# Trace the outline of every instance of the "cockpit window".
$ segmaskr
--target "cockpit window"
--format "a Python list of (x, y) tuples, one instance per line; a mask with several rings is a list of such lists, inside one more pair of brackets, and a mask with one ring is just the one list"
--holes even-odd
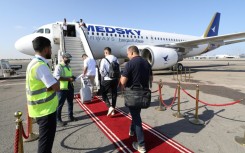
[(36, 33), (44, 33), (44, 29), (38, 29)]
[(51, 33), (50, 32), (50, 29), (47, 29), (46, 27), (45, 32), (47, 34)]

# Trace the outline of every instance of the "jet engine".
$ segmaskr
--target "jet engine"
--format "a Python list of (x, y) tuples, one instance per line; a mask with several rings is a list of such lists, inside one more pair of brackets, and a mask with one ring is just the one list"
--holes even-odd
[(139, 47), (141, 51), (141, 56), (145, 59), (152, 65), (152, 69), (156, 70), (159, 69), (164, 69), (169, 68), (176, 64), (178, 61), (178, 55), (175, 49), (169, 48), (156, 47), (150, 46), (144, 46), (146, 47), (142, 48)]

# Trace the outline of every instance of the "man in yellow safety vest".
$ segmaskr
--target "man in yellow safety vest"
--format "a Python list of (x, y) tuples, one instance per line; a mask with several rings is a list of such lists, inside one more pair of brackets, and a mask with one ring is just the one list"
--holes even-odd
[(56, 66), (54, 73), (55, 74), (53, 74), (56, 79), (60, 81), (60, 91), (58, 92), (57, 93), (59, 101), (58, 107), (57, 110), (57, 124), (60, 126), (64, 126), (68, 123), (62, 121), (61, 116), (62, 108), (66, 100), (67, 100), (68, 104), (68, 113), (69, 121), (77, 121), (77, 120), (73, 115), (73, 106), (74, 90), (73, 81), (75, 81), (75, 77), (72, 74), (72, 70), (70, 66), (69, 65), (70, 62), (72, 57), (69, 53), (65, 53), (62, 55), (63, 61), (63, 62)]
[(26, 90), (28, 109), (29, 116), (36, 119), (37, 123), (39, 126), (39, 134), (38, 149), (38, 153), (51, 153), (54, 139), (56, 130), (56, 111), (58, 104), (58, 99), (55, 91), (59, 91), (60, 89), (58, 81), (53, 77), (50, 69), (48, 63), (47, 59), (51, 59), (51, 53), (52, 55), (51, 47), (51, 43), (49, 39), (40, 36), (35, 38), (32, 42), (35, 53), (35, 57), (28, 65), (26, 73)]

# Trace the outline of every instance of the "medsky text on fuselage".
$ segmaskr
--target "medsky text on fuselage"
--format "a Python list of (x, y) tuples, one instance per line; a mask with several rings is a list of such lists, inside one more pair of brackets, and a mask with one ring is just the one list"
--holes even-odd
[(141, 31), (139, 30), (128, 29), (116, 28), (110, 27), (98, 26), (88, 25), (88, 28), (87, 28), (90, 33), (90, 31), (95, 32), (102, 32), (111, 33), (124, 34), (128, 34), (140, 36)]

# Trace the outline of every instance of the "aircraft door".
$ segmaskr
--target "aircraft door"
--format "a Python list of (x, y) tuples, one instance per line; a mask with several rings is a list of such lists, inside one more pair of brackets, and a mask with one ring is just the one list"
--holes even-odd
[(59, 44), (60, 43), (60, 39), (61, 29), (60, 24), (53, 24), (52, 27), (53, 35), (53, 39), (55, 44)]

